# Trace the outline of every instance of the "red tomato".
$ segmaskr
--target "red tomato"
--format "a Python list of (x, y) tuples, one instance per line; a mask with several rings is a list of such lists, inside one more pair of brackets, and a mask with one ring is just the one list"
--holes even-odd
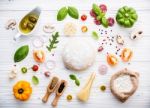
[(82, 15), (81, 18), (82, 21), (84, 21), (88, 18), (87, 17), (86, 15)]

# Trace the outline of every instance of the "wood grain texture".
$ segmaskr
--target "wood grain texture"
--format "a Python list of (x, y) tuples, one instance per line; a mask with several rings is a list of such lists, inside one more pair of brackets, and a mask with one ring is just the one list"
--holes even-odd
[[(45, 94), (46, 88), (50, 80), (49, 78), (45, 78), (43, 73), (46, 69), (41, 67), (39, 73), (34, 73), (31, 71), (24, 75), (19, 71), (18, 76), (15, 80), (9, 80), (8, 75), (13, 65), (13, 55), (16, 49), (22, 45), (29, 44), (31, 50), (28, 58), (21, 62), (17, 64), (17, 67), (27, 66), (29, 67), (36, 63), (34, 61), (32, 58), (32, 53), (33, 47), (30, 41), (35, 37), (45, 35), (42, 30), (44, 24), (49, 23), (53, 23), (58, 31), (59, 31), (61, 36), (60, 41), (56, 50), (54, 50), (55, 55), (53, 58), (51, 55), (46, 49), (47, 41), (43, 48), (47, 53), (47, 60), (52, 59), (56, 61), (56, 68), (52, 71), (52, 75), (57, 75), (62, 79), (66, 79), (68, 82), (68, 86), (64, 94), (60, 99), (58, 103), (58, 108), (84, 108), (82, 107), (92, 108), (90, 107), (99, 108), (150, 108), (150, 51), (150, 20), (150, 0), (120, 0), (122, 1), (114, 0), (64, 0), (10, 0), (12, 1), (4, 0), (0, 0), (0, 63), (0, 73), (1, 71), (0, 80), (0, 108), (48, 108), (52, 108), (51, 103), (55, 96), (55, 94), (51, 94), (49, 101), (45, 104), (42, 103), (42, 98)], [(139, 18), (137, 22), (133, 28), (129, 29), (125, 29), (118, 26), (116, 23), (114, 27), (107, 29), (113, 31), (112, 35), (119, 33), (125, 36), (126, 42), (126, 46), (132, 48), (134, 52), (134, 55), (131, 64), (123, 63), (120, 61), (118, 66), (114, 68), (109, 67), (108, 74), (104, 76), (98, 75), (98, 66), (101, 64), (106, 64), (106, 59), (105, 54), (107, 50), (114, 53), (114, 47), (110, 48), (109, 45), (104, 52), (100, 54), (98, 52), (94, 65), (84, 72), (82, 73), (76, 73), (66, 69), (63, 64), (61, 59), (61, 55), (62, 49), (64, 45), (70, 38), (64, 36), (63, 31), (64, 24), (68, 22), (74, 22), (78, 27), (76, 37), (81, 39), (88, 38), (94, 41), (91, 37), (91, 31), (96, 30), (100, 28), (105, 29), (101, 26), (97, 26), (93, 24), (93, 20), (88, 13), (91, 8), (93, 2), (98, 4), (103, 3), (108, 6), (107, 16), (115, 16), (118, 9), (122, 6), (126, 5), (134, 7), (138, 11)], [(122, 104), (111, 94), (109, 87), (109, 81), (112, 74), (121, 69), (127, 67), (140, 73), (140, 82), (139, 87), (135, 94), (126, 102)], [(17, 22), (29, 11), (36, 6), (40, 6), (42, 8), (42, 12), (39, 25), (37, 29), (31, 37), (27, 38), (23, 37), (17, 42), (13, 42), (13, 37), (17, 32), (17, 30), (11, 31), (5, 30), (5, 24), (8, 20), (13, 18), (17, 20)], [(20, 102), (15, 99), (12, 93), (12, 87), (18, 80), (22, 79), (27, 80), (31, 82), (32, 75), (37, 75), (40, 80), (40, 84), (36, 86), (32, 85), (33, 87), (33, 93), (30, 100), (24, 102)], [(60, 7), (71, 5), (77, 7), (79, 10), (80, 14), (88, 14), (88, 20), (84, 23), (79, 20), (75, 20), (69, 17), (67, 17), (63, 22), (57, 22), (56, 17), (57, 12)], [(86, 103), (81, 103), (76, 99), (76, 95), (80, 89), (84, 86), (84, 83), (88, 77), (93, 71), (97, 73), (91, 92), (90, 100)], [(135, 28), (142, 28), (144, 32), (143, 37), (139, 40), (134, 42), (129, 39), (129, 33)], [(76, 87), (73, 81), (71, 81), (68, 76), (72, 73), (76, 74), (81, 80), (81, 87)], [(88, 33), (83, 34), (79, 28), (83, 25), (87, 25), (89, 29)], [(100, 92), (99, 87), (102, 84), (106, 84), (107, 88), (106, 92)], [(73, 95), (73, 99), (71, 102), (67, 102), (66, 97), (69, 93)], [(95, 46), (97, 47), (99, 43), (102, 39), (98, 42), (95, 41)], [(50, 38), (46, 35), (46, 39)]]

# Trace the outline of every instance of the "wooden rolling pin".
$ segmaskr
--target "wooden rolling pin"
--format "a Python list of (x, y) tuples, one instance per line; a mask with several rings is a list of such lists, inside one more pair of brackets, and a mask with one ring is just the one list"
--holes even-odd
[(88, 100), (90, 93), (91, 88), (94, 80), (95, 79), (95, 75), (97, 74), (93, 73), (92, 73), (88, 81), (84, 87), (85, 88), (81, 89), (81, 91), (77, 94), (77, 98), (82, 101), (85, 102)]
[(65, 80), (61, 80), (61, 81), (58, 88), (56, 92), (56, 95), (52, 103), (52, 104), (53, 107), (57, 106), (58, 101), (60, 97), (60, 95), (61, 97), (67, 85), (67, 82)]
[(42, 100), (45, 104), (47, 102), (50, 95), (50, 94), (54, 92), (57, 87), (59, 81), (58, 77), (53, 77), (47, 88), (46, 94), (45, 95)]

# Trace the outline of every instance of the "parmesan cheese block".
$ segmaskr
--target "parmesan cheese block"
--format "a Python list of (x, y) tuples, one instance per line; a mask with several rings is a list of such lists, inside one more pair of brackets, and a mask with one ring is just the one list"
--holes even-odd
[(92, 65), (95, 59), (96, 51), (92, 45), (91, 44), (91, 43), (85, 40), (80, 39), (76, 38), (78, 39), (73, 39), (66, 44), (63, 51), (62, 56), (63, 61), (66, 67), (73, 70), (77, 70), (78, 71), (87, 69), (88, 67)]

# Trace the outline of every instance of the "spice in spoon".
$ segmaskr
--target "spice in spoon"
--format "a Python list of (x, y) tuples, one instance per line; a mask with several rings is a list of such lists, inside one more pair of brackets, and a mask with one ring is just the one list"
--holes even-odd
[(59, 88), (58, 91), (60, 94), (63, 90), (65, 86), (64, 81), (63, 84), (62, 82)]

